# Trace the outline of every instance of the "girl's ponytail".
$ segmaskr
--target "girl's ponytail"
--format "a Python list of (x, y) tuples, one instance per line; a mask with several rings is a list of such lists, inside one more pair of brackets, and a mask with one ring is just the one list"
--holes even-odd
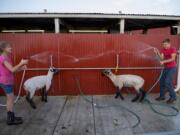
[(2, 54), (4, 50), (9, 44), (8, 42), (4, 41), (0, 41), (0, 54)]

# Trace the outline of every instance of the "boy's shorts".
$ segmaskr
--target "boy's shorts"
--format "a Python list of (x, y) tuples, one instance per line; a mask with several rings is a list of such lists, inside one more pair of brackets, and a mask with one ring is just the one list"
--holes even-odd
[(6, 94), (10, 94), (13, 93), (13, 85), (8, 85), (0, 84), (0, 88), (2, 88)]

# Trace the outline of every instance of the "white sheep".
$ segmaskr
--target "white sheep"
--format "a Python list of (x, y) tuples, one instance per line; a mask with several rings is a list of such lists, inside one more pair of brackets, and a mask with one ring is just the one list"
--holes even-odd
[(129, 75), (131, 74), (123, 75), (116, 75), (112, 73), (110, 69), (106, 69), (102, 72), (105, 76), (109, 77), (117, 89), (115, 98), (118, 98), (120, 95), (120, 97), (123, 101), (124, 97), (123, 97), (120, 92), (123, 87), (133, 87), (137, 92), (137, 93), (136, 97), (132, 99), (132, 102), (134, 102), (138, 100), (140, 98), (139, 102), (140, 101), (141, 103), (144, 99), (146, 92), (143, 90), (144, 80), (142, 77), (135, 75)]
[(25, 81), (24, 86), (24, 88), (27, 94), (26, 99), (30, 104), (32, 108), (36, 109), (36, 106), (34, 102), (33, 101), (33, 97), (35, 93), (35, 91), (40, 90), (42, 90), (42, 101), (47, 102), (47, 98), (49, 87), (50, 89), (52, 79), (54, 74), (58, 72), (58, 70), (52, 67), (50, 67), (48, 71), (48, 74), (46, 75), (37, 76), (30, 78), (29, 79)]

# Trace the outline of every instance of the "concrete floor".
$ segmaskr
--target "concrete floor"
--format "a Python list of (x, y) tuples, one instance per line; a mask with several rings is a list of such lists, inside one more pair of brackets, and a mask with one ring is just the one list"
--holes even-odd
[[(15, 106), (15, 110), (16, 114), (24, 118), (24, 124), (17, 126), (6, 126), (6, 111), (5, 107), (0, 107), (0, 135), (180, 135), (180, 115), (173, 117), (167, 117), (159, 115), (153, 112), (150, 108), (148, 104), (144, 103), (133, 103), (130, 101), (133, 97), (133, 95), (125, 95), (125, 101), (118, 99), (114, 99), (115, 96), (109, 95), (107, 96), (86, 96), (85, 98), (91, 101), (97, 105), (97, 106), (93, 106), (92, 103), (87, 102), (82, 96), (71, 97), (67, 96), (53, 96), (48, 97), (48, 103), (42, 103), (40, 97), (35, 97), (34, 100), (38, 106), (36, 110), (31, 109), (29, 105), (25, 100), (25, 97), (22, 97)], [(135, 117), (124, 109), (118, 106), (120, 105), (124, 106), (137, 114), (141, 118), (141, 122), (138, 126), (134, 128), (132, 127), (137, 121), (136, 117)], [(175, 113), (171, 110), (163, 107), (156, 106), (155, 108), (160, 111), (164, 113)], [(180, 109), (180, 102), (179, 97), (174, 106)], [(0, 97), (0, 103), (5, 103), (5, 97)], [(157, 102), (153, 100), (157, 95), (151, 95), (151, 102)], [(97, 108), (98, 104), (102, 108)]]

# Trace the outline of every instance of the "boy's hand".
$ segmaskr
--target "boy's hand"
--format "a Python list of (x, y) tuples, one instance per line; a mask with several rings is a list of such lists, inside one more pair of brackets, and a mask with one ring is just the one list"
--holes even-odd
[(21, 65), (27, 65), (28, 64), (28, 60), (22, 59), (20, 62)]
[(157, 55), (159, 52), (160, 51), (156, 48), (154, 48), (154, 51)]

